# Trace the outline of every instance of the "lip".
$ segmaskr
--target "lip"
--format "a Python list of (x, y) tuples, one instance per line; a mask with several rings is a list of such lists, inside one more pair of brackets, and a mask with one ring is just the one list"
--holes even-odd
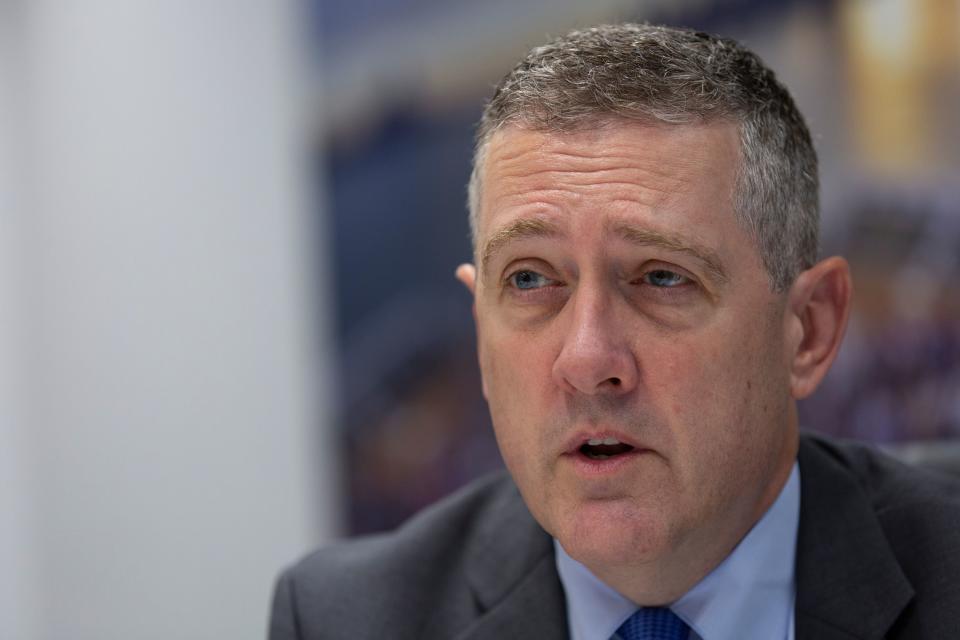
[(649, 449), (634, 449), (633, 450), (605, 459), (596, 460), (577, 453), (565, 455), (564, 459), (571, 464), (576, 474), (582, 478), (606, 478), (623, 472), (640, 459), (652, 453)]
[(636, 450), (642, 450), (647, 449), (630, 436), (616, 430), (604, 429), (598, 429), (594, 430), (588, 430), (578, 431), (569, 438), (565, 440), (563, 448), (563, 455), (579, 455), (579, 448), (592, 439), (598, 439), (613, 438), (624, 444), (631, 446)]
[[(611, 476), (623, 471), (644, 456), (649, 454), (653, 451), (639, 443), (636, 439), (616, 430), (602, 429), (579, 431), (565, 441), (561, 459), (570, 464), (577, 475), (583, 478), (599, 478)], [(579, 450), (581, 446), (591, 439), (603, 439), (614, 438), (620, 442), (632, 446), (633, 450), (604, 459), (593, 459), (581, 454)]]

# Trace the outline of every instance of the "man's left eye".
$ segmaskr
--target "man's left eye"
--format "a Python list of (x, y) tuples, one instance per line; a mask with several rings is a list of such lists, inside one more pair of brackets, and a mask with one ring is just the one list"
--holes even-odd
[(522, 270), (513, 274), (509, 277), (509, 281), (515, 288), (522, 290), (528, 290), (541, 288), (549, 285), (555, 282), (539, 273), (527, 270)]
[(669, 288), (678, 286), (689, 282), (688, 278), (678, 273), (668, 270), (662, 269), (658, 269), (646, 273), (643, 277), (643, 282), (652, 286), (662, 288)]

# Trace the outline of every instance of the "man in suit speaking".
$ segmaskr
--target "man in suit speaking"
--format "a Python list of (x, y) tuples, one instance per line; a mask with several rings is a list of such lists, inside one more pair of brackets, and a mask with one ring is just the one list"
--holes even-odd
[(899, 465), (866, 450), (799, 435), (796, 400), (814, 392), (837, 354), (850, 308), (851, 278), (843, 258), (818, 259), (818, 163), (806, 125), (787, 91), (756, 56), (733, 41), (684, 30), (629, 24), (578, 31), (531, 51), (498, 85), (479, 126), (469, 200), (475, 262), (458, 267), (457, 276), (473, 295), (483, 387), (508, 474), (485, 479), (414, 518), (397, 532), (322, 549), (282, 574), (275, 595), (270, 638), (388, 638), (759, 639), (960, 638), (960, 493), (952, 482)]

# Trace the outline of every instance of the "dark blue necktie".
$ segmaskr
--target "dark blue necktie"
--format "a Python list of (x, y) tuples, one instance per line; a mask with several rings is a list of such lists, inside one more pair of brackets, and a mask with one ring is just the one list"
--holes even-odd
[(657, 607), (639, 609), (618, 628), (617, 633), (622, 640), (688, 640), (690, 628), (681, 619), (668, 608)]

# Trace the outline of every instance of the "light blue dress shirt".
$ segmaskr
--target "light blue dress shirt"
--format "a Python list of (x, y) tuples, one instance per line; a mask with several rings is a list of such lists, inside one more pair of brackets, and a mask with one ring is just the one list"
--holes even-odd
[[(800, 502), (799, 468), (795, 462), (789, 478), (775, 502), (726, 559), (669, 608), (691, 627), (691, 640), (794, 640), (794, 564)], [(583, 565), (570, 557), (555, 539), (557, 569), (565, 591), (571, 640), (610, 640), (620, 625), (637, 610), (637, 606), (598, 579)]]

